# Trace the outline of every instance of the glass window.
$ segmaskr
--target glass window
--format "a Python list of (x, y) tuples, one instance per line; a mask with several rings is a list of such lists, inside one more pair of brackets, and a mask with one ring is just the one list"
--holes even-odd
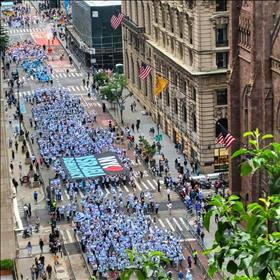
[(226, 46), (228, 45), (227, 34), (227, 24), (220, 26), (216, 28), (216, 46), (219, 47)]
[(227, 89), (223, 89), (225, 90), (219, 90), (217, 93), (217, 105), (227, 105)]
[(186, 105), (183, 105), (183, 120), (186, 124), (187, 120), (187, 110)]
[(216, 0), (216, 11), (226, 11), (227, 9), (227, 0)]
[(227, 68), (228, 60), (228, 53), (226, 52), (222, 52), (220, 53), (216, 53), (216, 62), (217, 68)]
[(175, 114), (178, 114), (178, 101), (175, 97), (174, 102), (174, 110)]
[(197, 124), (196, 115), (194, 112), (192, 115), (193, 127), (193, 131), (196, 132), (197, 132)]

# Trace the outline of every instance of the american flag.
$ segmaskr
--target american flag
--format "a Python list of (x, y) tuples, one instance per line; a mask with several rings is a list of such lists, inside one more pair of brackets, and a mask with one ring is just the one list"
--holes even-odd
[(221, 132), (220, 133), (217, 138), (217, 142), (220, 144), (222, 144), (225, 148), (229, 148), (233, 143), (235, 140), (234, 136), (227, 131), (229, 130), (225, 129), (222, 125), (219, 125), (220, 127)]
[(139, 71), (139, 77), (140, 79), (145, 80), (148, 76), (152, 70), (152, 67), (143, 63), (142, 64)]
[(118, 28), (119, 27), (123, 20), (125, 15), (123, 13), (119, 13), (118, 16), (113, 15), (111, 18), (111, 25), (114, 30)]

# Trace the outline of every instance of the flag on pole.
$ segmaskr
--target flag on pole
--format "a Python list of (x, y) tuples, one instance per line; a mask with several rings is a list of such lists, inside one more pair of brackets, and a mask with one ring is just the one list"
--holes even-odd
[(158, 75), (156, 75), (156, 85), (154, 91), (154, 95), (158, 96), (161, 92), (165, 90), (168, 85), (168, 80)]
[(148, 65), (147, 65), (144, 63), (142, 63), (142, 64), (139, 71), (139, 78), (143, 80), (145, 80), (148, 76), (152, 70), (152, 67)]
[(111, 18), (111, 25), (114, 30), (118, 28), (121, 24), (125, 16), (123, 13), (119, 13), (118, 16), (113, 15)]
[(234, 136), (230, 133), (229, 133), (227, 129), (225, 128), (220, 124), (219, 124), (221, 132), (220, 133), (217, 138), (217, 142), (220, 144), (222, 144), (225, 148), (229, 148), (233, 143), (235, 140)]

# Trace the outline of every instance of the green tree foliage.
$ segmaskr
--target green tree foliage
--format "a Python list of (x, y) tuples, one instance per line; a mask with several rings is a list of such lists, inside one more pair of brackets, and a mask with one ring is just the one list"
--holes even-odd
[(101, 91), (101, 95), (107, 99), (105, 100), (107, 100), (112, 103), (115, 102), (117, 103), (121, 113), (121, 120), (123, 124), (123, 113), (125, 101), (130, 94), (129, 94), (125, 96), (123, 94), (123, 90), (127, 85), (127, 77), (122, 74), (114, 74), (106, 83), (100, 90)]
[(164, 268), (165, 265), (170, 263), (168, 258), (165, 257), (164, 253), (157, 251), (151, 251), (147, 253), (140, 254), (134, 250), (126, 250), (129, 257), (131, 266), (126, 269), (121, 273), (120, 278), (122, 280), (129, 280), (132, 275), (136, 276), (137, 280), (146, 280), (150, 279), (165, 280), (169, 280), (166, 272)]
[(109, 77), (107, 73), (102, 71), (95, 73), (94, 77), (94, 81), (95, 81), (100, 85), (102, 86), (107, 84), (109, 80)]
[(8, 47), (9, 41), (9, 37), (4, 27), (0, 24), (0, 54), (2, 55)]
[[(249, 147), (247, 148), (243, 148), (235, 152), (231, 157), (234, 158), (241, 156), (243, 157), (241, 164), (241, 175), (244, 176), (251, 174), (253, 174), (258, 171), (263, 171), (267, 174), (269, 178), (270, 194), (280, 194), (280, 143), (272, 142), (269, 140), (273, 139), (273, 135), (269, 134), (261, 135), (258, 129), (254, 131), (246, 132), (242, 135), (248, 139)], [(268, 140), (270, 142), (267, 144)]]
[(156, 151), (156, 146), (152, 145), (146, 140), (144, 136), (139, 136), (139, 142), (141, 146), (142, 144), (143, 150), (144, 155), (148, 155), (150, 159), (155, 155)]
[(249, 279), (255, 280), (274, 279), (272, 280), (280, 279), (280, 208), (279, 182), (280, 174), (280, 144), (272, 142), (265, 143), (274, 137), (269, 134), (261, 136), (258, 129), (253, 132), (248, 132), (244, 133), (244, 137), (249, 137), (249, 148), (243, 148), (235, 152), (232, 157), (234, 158), (240, 156), (244, 157), (241, 163), (241, 175), (244, 176), (252, 174), (259, 170), (265, 171), (269, 178), (270, 194), (274, 194), (266, 198), (260, 198), (258, 202), (251, 203), (245, 208), (239, 197), (235, 195), (225, 198), (218, 196), (213, 197), (210, 203), (213, 207), (205, 216), (204, 221), (204, 225), (209, 232), (210, 218), (214, 215), (218, 214), (220, 218), (213, 245), (210, 249), (204, 252), (212, 256), (209, 261), (209, 274), (212, 275), (217, 271), (226, 271), (235, 276), (226, 279), (242, 280)]

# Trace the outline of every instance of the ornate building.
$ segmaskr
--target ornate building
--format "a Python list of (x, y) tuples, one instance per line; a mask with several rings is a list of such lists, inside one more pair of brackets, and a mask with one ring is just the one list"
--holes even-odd
[[(227, 158), (227, 153), (220, 145), (216, 144), (216, 121), (221, 120), (227, 127), (227, 85), (226, 81), (229, 49), (227, 36), (228, 22), (228, 12), (226, 0), (169, 1), (157, 0), (150, 1), (138, 0), (124, 0), (121, 7), (126, 17), (123, 26), (123, 43), (125, 72), (129, 81), (128, 88), (141, 103), (169, 137), (176, 143), (181, 144), (181, 148), (187, 155), (189, 160), (199, 165), (201, 172), (210, 173), (215, 170), (220, 171), (226, 166)], [(156, 74), (159, 74), (169, 80), (169, 86), (158, 98), (153, 95)], [(153, 70), (147, 80), (143, 81), (139, 79), (138, 75), (142, 62), (152, 66)]]
[[(235, 137), (241, 139), (244, 131), (253, 130), (258, 127), (263, 133), (274, 133), (276, 141), (280, 141), (280, 30), (280, 1), (230, 1), (230, 20), (229, 39), (231, 52), (230, 59), (230, 63), (231, 73), (229, 77), (229, 126), (232, 133)], [(232, 192), (240, 194), (245, 201), (255, 200), (265, 192), (267, 192), (267, 188), (264, 178), (259, 174), (252, 177), (240, 178), (238, 168), (238, 160), (231, 161), (230, 174)], [(240, 142), (236, 140), (233, 150), (240, 148)]]

